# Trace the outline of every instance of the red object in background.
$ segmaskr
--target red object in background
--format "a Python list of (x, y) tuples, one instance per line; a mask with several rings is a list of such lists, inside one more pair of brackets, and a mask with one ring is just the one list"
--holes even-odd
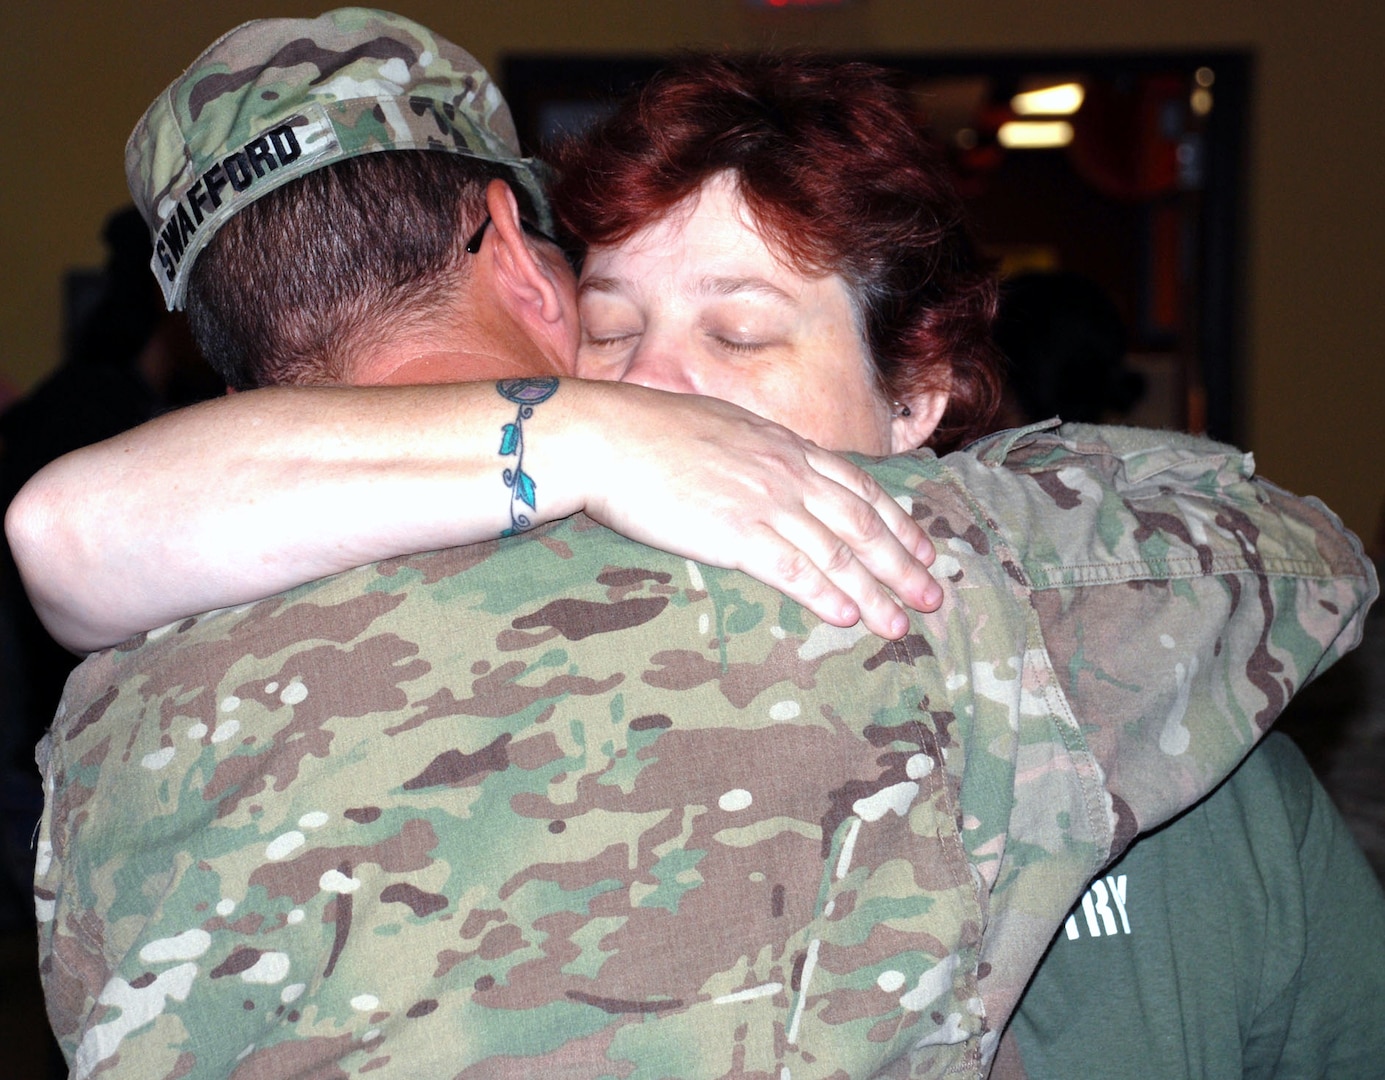
[(1177, 150), (1183, 131), (1187, 92), (1187, 79), (1175, 74), (1140, 75), (1124, 86), (1100, 79), (1089, 81), (1083, 106), (1073, 118), (1074, 138), (1068, 152), (1074, 168), (1087, 182), (1107, 196), (1126, 201), (1142, 201), (1177, 190), (1178, 178)]
[[(1085, 100), (1076, 114), (1069, 118), (1075, 135), (1066, 152), (1075, 172), (1096, 191), (1109, 198), (1129, 203), (1144, 203), (1179, 190), (1178, 147), (1186, 129), (1187, 78), (1177, 73), (1142, 74), (1119, 82), (1096, 78), (1085, 80)], [(984, 185), (986, 174), (997, 169), (1008, 152), (994, 142), (1000, 125), (1018, 118), (1007, 101), (987, 104), (975, 118), (976, 145), (953, 150), (962, 186), (975, 196)]]
[(955, 167), (954, 179), (960, 192), (965, 199), (979, 198), (986, 190), (989, 176), (1003, 165), (1007, 151), (996, 140), (996, 134), (1002, 124), (1016, 118), (1007, 101), (1003, 104), (990, 104), (983, 107), (974, 120), (975, 144), (967, 147), (950, 147)]
[(1172, 204), (1161, 204), (1152, 209), (1149, 224), (1149, 253), (1147, 318), (1151, 332), (1176, 335), (1182, 328), (1182, 280), (1184, 219), (1179, 207)]

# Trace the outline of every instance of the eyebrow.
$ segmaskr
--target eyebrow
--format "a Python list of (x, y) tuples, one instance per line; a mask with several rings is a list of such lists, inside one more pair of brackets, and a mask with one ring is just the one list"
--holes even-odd
[[(784, 303), (795, 304), (795, 299), (788, 293), (763, 278), (751, 276), (742, 277), (709, 275), (697, 280), (695, 290), (698, 295), (711, 296), (729, 296), (746, 292), (764, 295)], [(598, 276), (585, 279), (579, 285), (579, 296), (589, 292), (612, 294), (622, 292), (622, 279)]]

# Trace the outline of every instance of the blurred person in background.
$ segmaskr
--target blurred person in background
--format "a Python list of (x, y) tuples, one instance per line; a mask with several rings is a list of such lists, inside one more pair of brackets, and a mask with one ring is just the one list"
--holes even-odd
[[(7, 508), (20, 488), (45, 465), (71, 451), (128, 430), (168, 410), (220, 394), (222, 387), (196, 350), (181, 313), (169, 313), (148, 270), (153, 246), (140, 213), (131, 205), (110, 215), (102, 231), (108, 253), (95, 302), (74, 329), (69, 350), (59, 367), (26, 396), (0, 414), (0, 512)], [(29, 922), (32, 837), (42, 805), (32, 749), (52, 721), (66, 678), (79, 659), (50, 636), (27, 599), (6, 541), (0, 561), (0, 740), (3, 747), (6, 879), (2, 902), (15, 905), (23, 924)]]
[(1115, 302), (1098, 284), (1078, 273), (1053, 271), (1024, 273), (1003, 281), (994, 332), (997, 345), (1006, 358), (1006, 385), (1002, 419), (1005, 426), (1017, 426), (1057, 416), (1068, 422), (1103, 423), (1124, 416), (1140, 401), (1145, 389), (1143, 377), (1127, 365), (1127, 331)]

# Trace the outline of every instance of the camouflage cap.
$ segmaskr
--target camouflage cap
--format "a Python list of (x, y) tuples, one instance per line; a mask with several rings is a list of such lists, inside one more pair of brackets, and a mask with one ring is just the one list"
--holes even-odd
[(151, 230), (155, 251), (151, 264), (171, 311), (184, 305), (190, 266), (220, 225), (253, 200), (299, 176), (348, 157), (383, 150), (441, 150), (500, 163), (533, 197), (541, 228), (552, 231), (540, 162), (521, 157), (509, 108), (482, 65), (467, 52), (405, 17), (370, 8), (341, 8), (312, 19), (267, 19), (248, 22), (222, 36), (158, 97), (138, 123), (126, 146), (126, 174), (131, 193)]

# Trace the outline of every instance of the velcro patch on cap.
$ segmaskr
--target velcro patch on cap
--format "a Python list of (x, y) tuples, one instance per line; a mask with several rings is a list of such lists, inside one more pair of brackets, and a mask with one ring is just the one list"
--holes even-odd
[(340, 140), (325, 111), (317, 104), (306, 104), (300, 113), (264, 131), (240, 147), (214, 162), (187, 184), (171, 191), (159, 205), (159, 220), (151, 265), (170, 309), (182, 306), (188, 274), (195, 258), (219, 226), (254, 199), (340, 153)]

